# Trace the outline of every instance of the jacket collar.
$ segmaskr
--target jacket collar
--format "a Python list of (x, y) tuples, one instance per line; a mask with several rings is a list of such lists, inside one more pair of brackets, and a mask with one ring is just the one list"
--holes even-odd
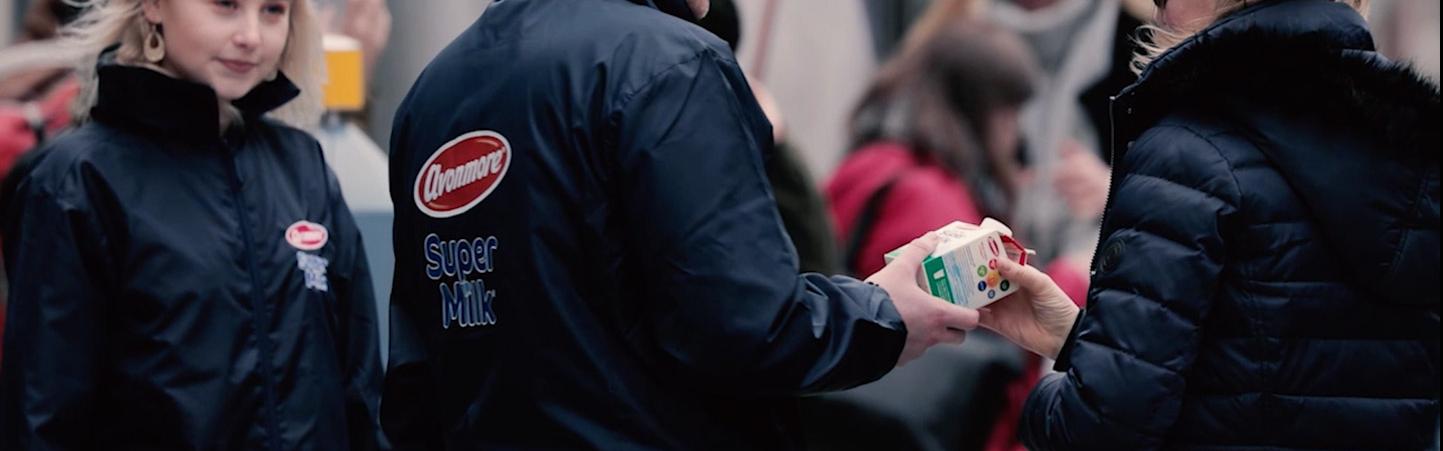
[[(219, 101), (214, 90), (208, 86), (175, 78), (150, 68), (121, 64), (115, 60), (115, 53), (113, 48), (102, 54), (97, 69), (99, 84), (96, 103), (90, 113), (98, 120), (141, 129), (165, 136), (175, 136), (187, 139), (216, 139), (221, 135)], [(241, 113), (242, 119), (249, 123), (259, 119), (262, 115), (283, 105), (298, 96), (301, 91), (283, 74), (278, 74), (274, 80), (262, 82), (243, 97), (232, 101), (232, 105)]]
[[(1275, 0), (1260, 2), (1225, 17), (1161, 55), (1141, 74), (1135, 85), (1182, 82), (1199, 70), (1212, 70), (1216, 67), (1203, 67), (1211, 57), (1246, 58), (1252, 55), (1265, 58), (1283, 58), (1287, 55), (1242, 51), (1249, 47), (1267, 46), (1262, 50), (1317, 48), (1332, 50), (1349, 49), (1367, 51), (1374, 51), (1374, 43), (1365, 21), (1357, 12), (1345, 4), (1331, 0)], [(1220, 50), (1239, 50), (1234, 54), (1218, 55)]]
[(1348, 5), (1330, 0), (1273, 0), (1253, 5), (1224, 18), (1160, 56), (1146, 68), (1136, 82), (1119, 93), (1113, 104), (1115, 149), (1134, 138), (1158, 118), (1182, 104), (1218, 99), (1238, 99), (1270, 107), (1344, 115), (1338, 119), (1357, 124), (1364, 133), (1394, 147), (1414, 147), (1437, 142), (1438, 86), (1403, 64), (1387, 60), (1375, 52), (1373, 40), (1362, 17)]

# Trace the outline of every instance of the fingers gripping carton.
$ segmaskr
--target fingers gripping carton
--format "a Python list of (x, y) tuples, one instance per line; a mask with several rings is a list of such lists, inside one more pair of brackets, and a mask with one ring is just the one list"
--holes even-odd
[[(979, 226), (956, 221), (936, 231), (941, 240), (934, 252), (924, 259), (918, 278), (919, 286), (933, 295), (957, 305), (975, 309), (980, 308), (1005, 297), (1017, 290), (1010, 280), (1003, 279), (997, 269), (997, 260), (1005, 257), (1025, 265), (1029, 251), (1013, 238), (1010, 228), (998, 221), (987, 217)], [(902, 247), (885, 255), (885, 259), (888, 264), (901, 254)]]

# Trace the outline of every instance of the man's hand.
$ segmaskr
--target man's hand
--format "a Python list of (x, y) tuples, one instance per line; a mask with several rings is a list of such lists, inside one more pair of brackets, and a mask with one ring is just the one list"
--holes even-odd
[(929, 233), (905, 246), (900, 256), (866, 280), (883, 288), (891, 298), (907, 328), (907, 342), (896, 365), (901, 366), (920, 356), (931, 346), (941, 343), (961, 344), (964, 340), (967, 332), (978, 326), (979, 316), (977, 311), (951, 304), (924, 291), (917, 285), (917, 274), (924, 259), (934, 251), (941, 239), (934, 233)]

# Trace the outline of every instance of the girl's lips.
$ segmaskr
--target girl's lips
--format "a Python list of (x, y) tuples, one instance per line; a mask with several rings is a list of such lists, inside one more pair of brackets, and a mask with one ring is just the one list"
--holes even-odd
[(237, 73), (246, 73), (255, 68), (258, 64), (242, 61), (222, 59), (219, 62), (228, 69)]

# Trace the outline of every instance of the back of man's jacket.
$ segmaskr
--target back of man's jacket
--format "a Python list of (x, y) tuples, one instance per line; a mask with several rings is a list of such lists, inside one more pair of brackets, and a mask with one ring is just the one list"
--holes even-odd
[(876, 379), (894, 366), (907, 333), (886, 292), (851, 279), (798, 274), (795, 252), (780, 222), (763, 170), (763, 150), (771, 146), (769, 125), (751, 95), (744, 77), (724, 43), (675, 14), (685, 13), (685, 1), (571, 0), (500, 0), (429, 65), (397, 114), (392, 140), (391, 187), (396, 210), (391, 370), (382, 415), (388, 432), (403, 448), (543, 448), (771, 449), (794, 446), (792, 396), (822, 390), (847, 388)]

